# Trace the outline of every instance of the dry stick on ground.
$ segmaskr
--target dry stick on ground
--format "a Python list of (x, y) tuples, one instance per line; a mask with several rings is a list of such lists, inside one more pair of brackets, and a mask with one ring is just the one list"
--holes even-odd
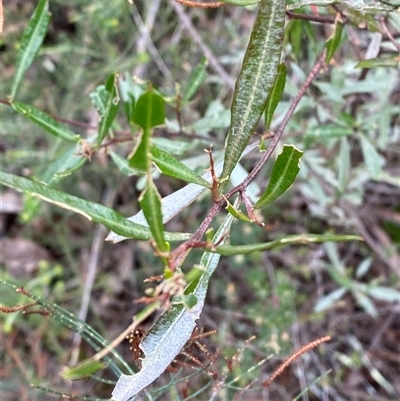
[(325, 336), (310, 343), (304, 346), (287, 358), (269, 378), (262, 383), (262, 387), (268, 387), (273, 381), (278, 376), (295, 360), (305, 353), (325, 342), (331, 341), (331, 336)]
[[(225, 197), (228, 199), (237, 193), (241, 193), (245, 191), (248, 186), (254, 179), (271, 156), (283, 134), (284, 131), (298, 104), (315, 77), (323, 66), (326, 54), (326, 51), (324, 50), (306, 79), (306, 80), (300, 89), (297, 95), (292, 102), (281, 123), (277, 130), (272, 137), (272, 141), (267, 149), (263, 154), (260, 160), (244, 181), (226, 194)], [(225, 203), (224, 197), (220, 200), (215, 202), (207, 215), (196, 231), (195, 231), (190, 239), (179, 246), (171, 253), (171, 257), (169, 261), (169, 266), (173, 271), (177, 265), (179, 266), (188, 249), (195, 247), (198, 247), (205, 232), (212, 221)]]

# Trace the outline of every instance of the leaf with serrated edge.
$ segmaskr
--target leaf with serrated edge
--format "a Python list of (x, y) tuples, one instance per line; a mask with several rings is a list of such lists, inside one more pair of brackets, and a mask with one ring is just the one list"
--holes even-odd
[(300, 168), (299, 165), (299, 161), (303, 153), (293, 146), (291, 145), (284, 145), (283, 151), (278, 157), (274, 164), (270, 179), (267, 188), (261, 197), (254, 205), (254, 209), (259, 209), (268, 205), (280, 196), (291, 186), (295, 179)]
[(250, 139), (265, 108), (268, 96), (274, 84), (281, 56), (284, 30), (285, 12), (285, 1), (279, 0), (261, 0), (248, 47), (244, 59), (241, 71), (236, 84), (231, 110), (231, 120), (225, 152), (224, 165), (221, 180), (229, 177)]
[(12, 101), (15, 97), (23, 77), (35, 58), (42, 44), (47, 31), (47, 29), (50, 19), (50, 14), (48, 10), (48, 0), (40, 0), (23, 34), (18, 55), (10, 97)]
[[(130, 221), (114, 210), (97, 203), (88, 201), (56, 190), (39, 183), (1, 171), (0, 172), (0, 183), (13, 188), (17, 190), (27, 192), (44, 200), (60, 207), (80, 214), (89, 219), (101, 224), (114, 231), (122, 235), (132, 238), (147, 240), (152, 238), (151, 231), (146, 227)], [(168, 241), (178, 241), (187, 239), (190, 235), (178, 233), (166, 233), (164, 238)]]
[[(181, 304), (176, 305), (172, 304), (170, 308), (162, 314), (141, 342), (140, 346), (144, 353), (145, 357), (142, 361), (142, 367), (141, 371), (134, 375), (121, 375), (113, 392), (112, 400), (119, 401), (125, 401), (139, 392), (159, 377), (167, 368), (189, 339), (196, 325), (196, 321), (199, 317), (203, 308), (209, 281), (218, 264), (219, 259), (219, 255), (213, 254), (206, 252), (202, 256), (200, 264), (204, 267), (204, 271), (199, 280), (192, 294), (198, 299), (196, 305), (190, 309)], [(217, 242), (226, 235), (233, 221), (233, 216), (228, 215), (214, 237), (212, 242)]]

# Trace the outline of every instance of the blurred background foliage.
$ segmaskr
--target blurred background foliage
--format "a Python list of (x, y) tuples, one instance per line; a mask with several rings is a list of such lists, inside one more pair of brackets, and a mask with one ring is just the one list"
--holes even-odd
[[(328, 70), (318, 77), (302, 100), (286, 130), (284, 141), (304, 150), (299, 177), (293, 187), (279, 200), (262, 212), (265, 228), (235, 222), (230, 243), (239, 244), (272, 240), (286, 234), (338, 232), (360, 234), (365, 242), (288, 247), (264, 253), (223, 258), (212, 281), (200, 325), (219, 332), (207, 340), (211, 349), (219, 347), (222, 355), (213, 368), (229, 386), (210, 385), (194, 399), (349, 400), (393, 400), (400, 397), (400, 330), (399, 309), (400, 279), (400, 86), (399, 63), (376, 68), (356, 66), (367, 59), (392, 60), (397, 51), (384, 26), (399, 45), (400, 13), (373, 1), (378, 7), (364, 10), (338, 5), (331, 7), (303, 7), (295, 12), (333, 17), (340, 11), (345, 22), (340, 46)], [(255, 15), (255, 7), (185, 8), (169, 0), (135, 1), (116, 0), (107, 5), (101, 0), (50, 1), (51, 22), (43, 47), (24, 80), (18, 99), (69, 122), (72, 130), (89, 138), (99, 121), (90, 96), (114, 72), (138, 85), (150, 80), (165, 96), (173, 98), (185, 85), (207, 50), (208, 65), (203, 83), (191, 102), (182, 109), (183, 132), (178, 134), (178, 117), (172, 100), (167, 110), (168, 126), (155, 132), (158, 140), (203, 172), (208, 158), (199, 151), (213, 143), (216, 157), (224, 144), (233, 89)], [(86, 320), (109, 340), (117, 337), (143, 305), (133, 302), (145, 293), (144, 279), (161, 273), (161, 266), (146, 243), (127, 241), (116, 244), (97, 242), (106, 233), (89, 221), (5, 188), (0, 196), (3, 207), (0, 220), (2, 277), (37, 293), (77, 315), (81, 309), (81, 300), (89, 264), (97, 254), (98, 271)], [(30, 382), (64, 393), (108, 397), (111, 385), (94, 380), (70, 382), (60, 378), (59, 368), (93, 354), (86, 343), (79, 344), (71, 331), (45, 316), (4, 315), (2, 319), (1, 368), (3, 400), (42, 400), (52, 396), (27, 387)], [(66, 192), (113, 207), (127, 217), (139, 210), (137, 199), (144, 185), (140, 176), (126, 176), (116, 160), (127, 158), (135, 139), (122, 118), (117, 118), (109, 145), (71, 168), (71, 174), (51, 183)], [(80, 150), (49, 135), (1, 103), (1, 161), (5, 171), (30, 177), (44, 177), (68, 151), (73, 155)], [(332, 31), (333, 25), (291, 18), (287, 25), (283, 56), (289, 72), (283, 97), (271, 128), (276, 127)], [(6, 100), (10, 90), (20, 38), (37, 2), (17, 0), (4, 4), (4, 29), (1, 41), (1, 100)], [(291, 350), (329, 333), (333, 339), (322, 352), (309, 352), (266, 389), (259, 385)], [(213, 201), (207, 195), (166, 225), (168, 230), (194, 230)], [(175, 378), (165, 389), (161, 399), (181, 399), (206, 385), (209, 376), (199, 374), (186, 383)], [(161, 176), (156, 183), (163, 196), (185, 185), (180, 181)], [(233, 179), (239, 183), (259, 158), (255, 153), (243, 160)], [(2, 286), (1, 304), (13, 305), (27, 301), (20, 295)], [(256, 194), (266, 186), (272, 161), (248, 192)], [(153, 400), (170, 380), (167, 373), (148, 390)], [(133, 364), (127, 342), (118, 349)], [(227, 361), (241, 350), (230, 372)], [(194, 373), (184, 370), (179, 378)], [(256, 339), (244, 345), (253, 334)]]

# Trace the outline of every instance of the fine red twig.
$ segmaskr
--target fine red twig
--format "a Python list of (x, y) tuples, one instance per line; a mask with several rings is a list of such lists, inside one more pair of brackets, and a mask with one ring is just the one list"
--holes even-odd
[(294, 361), (300, 357), (300, 356), (323, 343), (331, 340), (331, 336), (325, 336), (310, 343), (304, 346), (296, 351), (285, 360), (268, 379), (263, 382), (262, 385), (264, 387), (268, 387), (275, 379), (278, 376)]
[(188, 249), (196, 247), (201, 240), (204, 234), (216, 215), (225, 204), (225, 198), (228, 199), (238, 193), (243, 193), (249, 185), (254, 179), (271, 156), (283, 134), (284, 131), (298, 104), (315, 77), (324, 65), (324, 61), (326, 56), (326, 51), (324, 50), (318, 59), (315, 65), (304, 82), (297, 95), (292, 102), (281, 123), (277, 130), (272, 137), (272, 140), (267, 149), (263, 154), (260, 160), (255, 167), (246, 178), (245, 180), (215, 202), (205, 218), (189, 240), (183, 243), (179, 246), (171, 253), (171, 257), (169, 261), (169, 266), (173, 271), (177, 265), (179, 266)]

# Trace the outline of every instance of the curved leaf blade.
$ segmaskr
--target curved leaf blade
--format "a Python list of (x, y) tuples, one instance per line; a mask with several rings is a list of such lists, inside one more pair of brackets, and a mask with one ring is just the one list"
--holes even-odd
[(204, 179), (174, 157), (160, 149), (152, 146), (151, 150), (152, 156), (152, 161), (160, 170), (163, 174), (183, 180), (187, 182), (197, 184), (201, 186), (209, 188), (210, 184)]
[(28, 119), (34, 123), (39, 126), (52, 135), (63, 140), (73, 142), (79, 142), (81, 137), (73, 132), (63, 124), (60, 123), (44, 112), (32, 106), (30, 106), (20, 102), (13, 102), (11, 105), (19, 114)]
[(333, 33), (331, 37), (327, 40), (326, 47), (327, 51), (325, 61), (328, 65), (330, 61), (338, 48), (340, 44), (343, 29), (344, 25), (342, 21), (340, 19), (336, 19), (335, 24), (335, 28)]
[(303, 152), (291, 145), (285, 145), (281, 154), (280, 154), (275, 162), (267, 188), (261, 197), (254, 205), (254, 209), (259, 209), (268, 205), (284, 193), (293, 183), (300, 169), (299, 165), (299, 161), (302, 156)]
[(101, 118), (99, 126), (99, 132), (97, 140), (97, 146), (99, 147), (107, 134), (117, 114), (119, 106), (120, 101), (117, 88), (117, 81), (118, 75), (115, 73), (108, 78), (105, 88), (107, 95), (107, 100), (104, 109), (104, 113), (101, 114)]
[[(121, 375), (113, 392), (112, 400), (119, 401), (125, 401), (142, 390), (160, 376), (167, 368), (189, 339), (196, 325), (196, 321), (199, 317), (203, 309), (209, 281), (218, 264), (220, 256), (209, 252), (205, 252), (202, 257), (200, 263), (203, 267), (203, 273), (196, 283), (190, 283), (188, 287), (194, 288), (192, 293), (197, 299), (196, 305), (190, 309), (181, 304), (174, 304), (166, 311), (159, 318), (142, 341), (140, 346), (145, 354), (145, 357), (142, 362), (142, 367), (141, 371), (134, 375)], [(216, 242), (223, 238), (228, 231), (233, 221), (233, 216), (228, 215), (213, 239)]]
[[(88, 201), (56, 190), (40, 183), (21, 177), (0, 171), (0, 184), (13, 188), (17, 190), (27, 192), (44, 200), (60, 207), (80, 214), (87, 218), (103, 225), (117, 233), (128, 237), (143, 240), (148, 240), (152, 238), (152, 234), (148, 227), (140, 225), (129, 220), (114, 210), (97, 203)], [(177, 233), (165, 233), (166, 240), (171, 241), (178, 241), (188, 239), (189, 235)]]
[(50, 19), (49, 7), (48, 0), (40, 0), (23, 34), (18, 55), (15, 73), (14, 74), (10, 97), (12, 101), (15, 98), (21, 82), (25, 74), (39, 51), (44, 39)]
[(139, 197), (139, 202), (145, 216), (147, 222), (155, 240), (159, 250), (163, 252), (167, 252), (168, 248), (164, 238), (164, 231), (162, 214), (161, 205), (161, 198), (150, 176), (147, 180), (146, 187)]
[(189, 77), (187, 83), (183, 92), (184, 93), (183, 98), (184, 104), (190, 101), (204, 81), (206, 77), (206, 68), (208, 64), (207, 57), (203, 56), (196, 68), (192, 72)]
[(239, 77), (237, 81), (231, 109), (231, 120), (225, 152), (224, 165), (221, 180), (229, 177), (251, 137), (261, 116), (264, 111), (269, 94), (274, 84), (281, 55), (284, 31), (285, 11), (285, 1), (279, 0), (260, 0), (259, 9)]
[(300, 235), (293, 235), (265, 243), (261, 243), (245, 245), (224, 245), (218, 246), (212, 251), (224, 256), (240, 254), (248, 254), (254, 252), (260, 252), (284, 246), (293, 245), (298, 245), (314, 243), (334, 242), (353, 241), (363, 241), (362, 237), (354, 235), (316, 234), (302, 234)]
[(283, 93), (285, 87), (287, 71), (285, 64), (281, 64), (278, 68), (278, 72), (275, 80), (274, 85), (268, 98), (267, 103), (265, 110), (265, 131), (269, 131), (272, 120), (273, 115), (278, 105)]
[[(166, 223), (196, 200), (200, 196), (204, 193), (207, 189), (196, 184), (189, 184), (184, 187), (163, 198), (162, 201), (163, 223)], [(140, 211), (136, 214), (128, 218), (130, 220), (142, 225), (148, 225), (142, 211)], [(107, 241), (118, 242), (127, 239), (127, 238), (112, 232), (106, 238)], [(258, 143), (254, 142), (247, 147), (243, 153), (242, 158), (258, 148)], [(215, 167), (215, 171), (217, 176), (222, 172), (222, 162), (218, 162)], [(201, 176), (209, 183), (212, 183), (212, 179), (209, 171)]]

